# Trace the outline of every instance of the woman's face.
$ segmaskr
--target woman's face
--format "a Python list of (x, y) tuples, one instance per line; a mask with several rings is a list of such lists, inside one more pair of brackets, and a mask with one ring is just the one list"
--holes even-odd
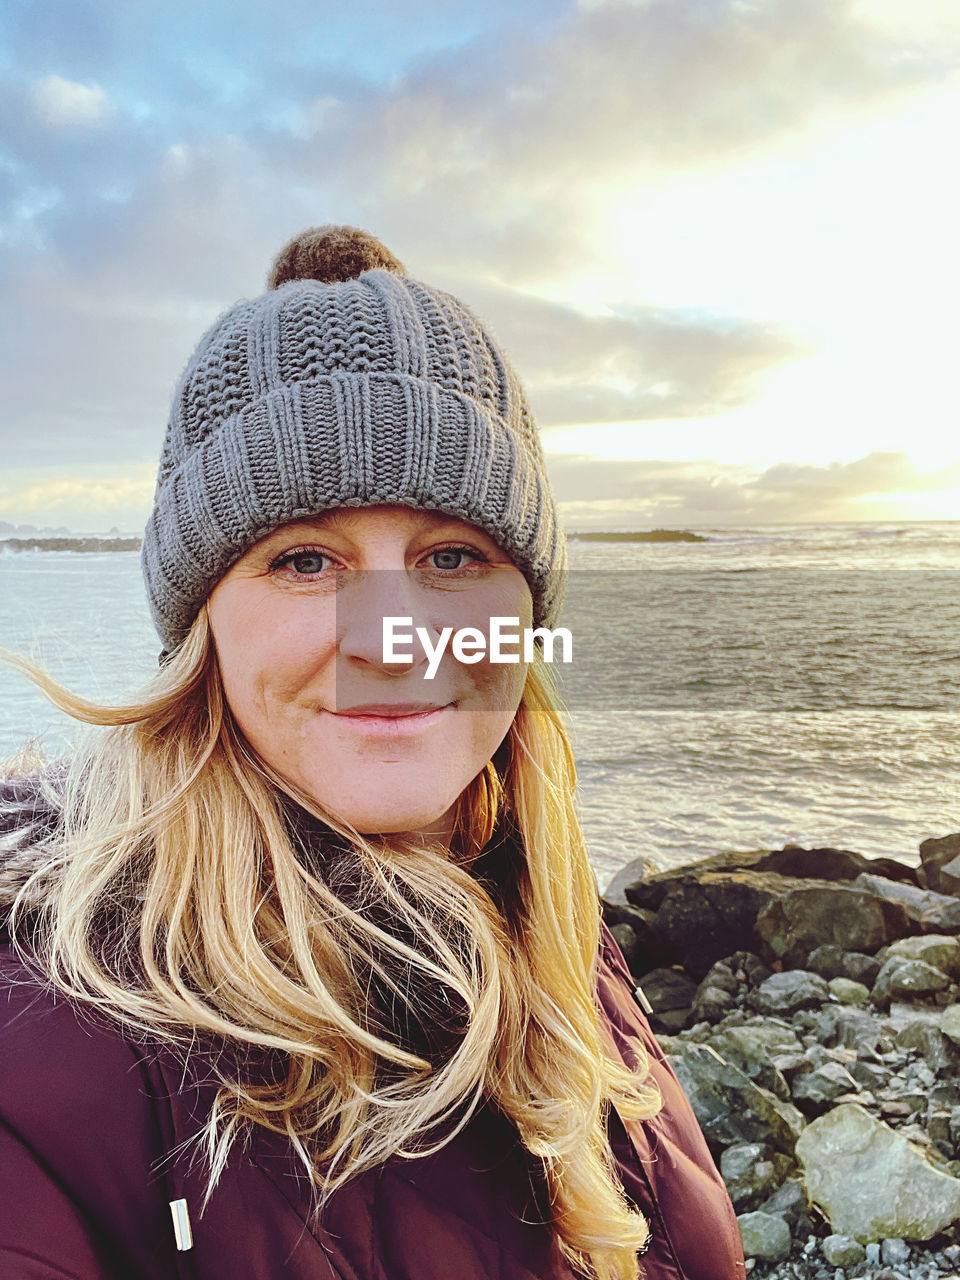
[[(421, 832), (449, 842), (454, 802), (503, 742), (519, 704), (526, 676), (522, 645), (505, 645), (504, 652), (519, 654), (519, 663), (494, 663), (487, 652), (473, 665), (457, 659), (449, 643), (427, 678), (442, 628), (475, 627), (489, 637), (491, 617), (519, 618), (519, 630), (532, 625), (532, 597), (524, 576), (486, 533), (456, 517), (399, 506), (336, 509), (273, 531), (232, 566), (209, 597), (209, 616), (227, 700), (243, 735), (265, 762), (327, 810), (363, 833)], [(395, 652), (413, 655), (410, 663), (384, 661), (384, 617), (410, 619), (394, 629), (413, 638), (396, 644)], [(416, 628), (425, 628), (427, 646), (418, 639)]]

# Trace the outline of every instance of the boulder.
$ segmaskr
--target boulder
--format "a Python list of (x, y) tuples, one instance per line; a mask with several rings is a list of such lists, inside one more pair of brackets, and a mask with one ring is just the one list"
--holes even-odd
[(712, 987), (717, 988), (733, 996), (737, 995), (740, 988), (740, 983), (727, 959), (721, 959), (711, 966), (701, 983), (701, 988)]
[(960, 941), (955, 936), (931, 933), (908, 937), (893, 942), (877, 953), (877, 959), (881, 964), (893, 956), (922, 961), (939, 969), (954, 980), (960, 979)]
[(626, 886), (649, 880), (652, 876), (662, 873), (663, 869), (657, 861), (648, 855), (643, 855), (628, 863), (613, 876), (602, 895), (603, 899), (611, 905), (620, 906), (629, 905), (625, 892)]
[(771, 957), (789, 967), (802, 965), (810, 952), (823, 943), (835, 945), (843, 951), (874, 952), (889, 941), (909, 932), (906, 911), (901, 904), (881, 899), (862, 889), (825, 882), (798, 882), (765, 906), (756, 919), (756, 931)]
[(904, 1265), (910, 1261), (910, 1248), (905, 1240), (896, 1238), (886, 1238), (881, 1243), (881, 1261), (889, 1266)]
[(930, 890), (924, 890), (907, 884), (894, 882), (882, 877), (863, 873), (853, 881), (853, 889), (861, 889), (884, 901), (895, 903), (903, 908), (912, 927), (904, 930), (905, 934), (919, 932), (953, 934), (960, 932), (960, 899)]
[(735, 997), (724, 989), (701, 983), (697, 990), (693, 1000), (692, 1010), (694, 1020), (714, 1023), (720, 1021), (735, 1005)]
[(733, 1064), (752, 1080), (781, 1099), (790, 1101), (790, 1089), (785, 1077), (771, 1060), (769, 1049), (765, 1047), (761, 1039), (751, 1034), (756, 1028), (745, 1027), (727, 1027), (723, 1031), (713, 1034), (708, 1042), (727, 1062)]
[(854, 951), (843, 951), (840, 947), (830, 944), (825, 944), (817, 947), (811, 952), (804, 966), (809, 970), (817, 973), (829, 981), (835, 978), (842, 978), (872, 987), (880, 966), (878, 959), (865, 953)]
[(894, 998), (925, 998), (949, 987), (949, 979), (943, 971), (920, 960), (915, 960), (893, 954), (882, 965), (871, 993), (871, 1001), (880, 1008), (886, 1008)]
[(683, 1041), (676, 1052), (670, 1053), (668, 1059), (690, 1101), (709, 1146), (716, 1159), (725, 1147), (740, 1143), (763, 1142), (790, 1155), (804, 1124), (804, 1118), (797, 1108), (754, 1083), (748, 1076), (709, 1045)]
[[(725, 1149), (721, 1155), (720, 1170), (732, 1202), (735, 1208), (742, 1211), (754, 1208), (771, 1194), (778, 1184), (777, 1167), (772, 1149), (764, 1144), (752, 1143), (734, 1145)], [(782, 1161), (783, 1153), (776, 1153)]]
[(893, 1237), (909, 1240), (928, 1240), (960, 1217), (960, 1180), (934, 1169), (909, 1141), (855, 1103), (842, 1103), (810, 1123), (801, 1134), (795, 1151), (802, 1164), (807, 1192), (827, 1217), (835, 1232), (853, 1237), (862, 1244)]
[(944, 1071), (957, 1066), (960, 1061), (960, 1054), (954, 1044), (939, 1030), (924, 1019), (913, 1019), (897, 1032), (895, 1039), (898, 1047), (917, 1049), (929, 1067), (935, 1072)]
[(960, 892), (960, 853), (941, 868), (939, 891), (946, 894), (957, 896)]
[(850, 980), (844, 977), (837, 977), (829, 980), (828, 987), (830, 992), (840, 1003), (857, 1006), (864, 1006), (870, 999), (870, 988), (860, 982)]
[(706, 857), (693, 864), (687, 864), (647, 876), (641, 874), (631, 882), (622, 885), (622, 893), (628, 903), (657, 911), (666, 897), (691, 880), (708, 873), (742, 869), (749, 870), (769, 855), (766, 850), (749, 852), (726, 852)]
[(683, 1028), (688, 1022), (692, 1000), (696, 992), (696, 986), (679, 967), (661, 967), (644, 974), (641, 984), (644, 995), (653, 1008), (653, 1013), (649, 1015), (651, 1024), (655, 1032), (663, 1031), (670, 1034)]
[(845, 975), (845, 968), (843, 962), (844, 952), (842, 948), (832, 944), (823, 944), (818, 946), (811, 951), (804, 967), (828, 980)]
[(821, 1247), (825, 1260), (832, 1266), (840, 1268), (854, 1266), (865, 1260), (866, 1251), (860, 1243), (848, 1236), (833, 1233), (822, 1240)]
[(939, 1027), (944, 1036), (956, 1044), (960, 1044), (960, 1004), (954, 1003), (945, 1008), (941, 1017)]
[(960, 834), (952, 834), (943, 837), (925, 839), (919, 846), (921, 861), (918, 879), (921, 886), (938, 892), (943, 891), (940, 879), (940, 869), (948, 864), (960, 854)]
[(754, 925), (760, 910), (782, 895), (786, 883), (781, 877), (734, 869), (727, 871), (701, 871), (673, 881), (657, 912), (656, 929), (688, 972), (702, 979), (714, 964), (754, 937)]
[(839, 881), (852, 881), (861, 873), (870, 873), (913, 885), (917, 885), (917, 871), (905, 864), (889, 858), (868, 858), (855, 852), (827, 847), (811, 849), (790, 845), (778, 851), (773, 851), (755, 863), (753, 868), (759, 871), (768, 871), (793, 878)]
[[(658, 966), (671, 963), (675, 958), (666, 942), (656, 931), (654, 912), (645, 909), (615, 904), (602, 900), (602, 912), (604, 921), (616, 936), (632, 973), (639, 975)], [(631, 934), (623, 935), (617, 932), (618, 926), (629, 928)], [(621, 936), (625, 937), (626, 946), (621, 940)]]
[(772, 974), (749, 996), (749, 1003), (760, 1012), (790, 1016), (799, 1010), (819, 1006), (830, 999), (830, 991), (823, 978), (807, 970), (797, 969)]
[(834, 1061), (826, 1061), (814, 1070), (797, 1076), (792, 1084), (792, 1097), (804, 1112), (810, 1114), (819, 1114), (836, 1099), (843, 1095), (858, 1092), (859, 1086), (848, 1070), (841, 1063)]
[(745, 1257), (773, 1261), (782, 1260), (790, 1254), (791, 1240), (789, 1227), (783, 1219), (761, 1211), (754, 1211), (737, 1216)]
[(739, 950), (725, 957), (722, 962), (734, 975), (739, 985), (744, 981), (749, 988), (757, 986), (771, 975), (771, 971), (754, 952)]
[(809, 1215), (810, 1204), (801, 1180), (797, 1178), (787, 1178), (781, 1185), (768, 1199), (758, 1206), (759, 1210), (780, 1217), (785, 1220), (794, 1232), (799, 1235), (812, 1233), (812, 1223)]

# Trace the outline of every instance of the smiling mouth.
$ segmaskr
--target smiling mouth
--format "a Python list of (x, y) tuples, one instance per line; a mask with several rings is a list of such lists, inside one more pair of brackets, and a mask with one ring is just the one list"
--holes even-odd
[(339, 716), (385, 718), (406, 718), (412, 716), (428, 714), (434, 711), (443, 709), (446, 704), (440, 704), (421, 702), (373, 703), (358, 704), (333, 713)]
[(397, 738), (415, 735), (441, 718), (454, 704), (397, 703), (393, 704), (367, 704), (339, 712), (328, 712), (344, 725), (364, 736)]

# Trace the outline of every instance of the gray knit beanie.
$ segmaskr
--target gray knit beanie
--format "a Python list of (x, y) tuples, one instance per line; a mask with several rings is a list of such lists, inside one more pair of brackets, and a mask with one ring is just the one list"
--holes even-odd
[(141, 559), (153, 619), (168, 654), (178, 648), (217, 581), (248, 548), (278, 526), (338, 506), (396, 504), (452, 514), (485, 530), (524, 573), (532, 591), (534, 625), (553, 626), (563, 600), (567, 551), (533, 418), (517, 375), (483, 323), (454, 296), (408, 277), (402, 264), (375, 238), (355, 228), (326, 226), (306, 231), (280, 252), (263, 295), (234, 305), (203, 336), (177, 385), (160, 461), (153, 511), (146, 527)]

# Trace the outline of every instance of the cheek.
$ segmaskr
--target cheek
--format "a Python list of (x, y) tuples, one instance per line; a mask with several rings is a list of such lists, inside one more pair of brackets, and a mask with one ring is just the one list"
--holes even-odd
[(268, 707), (294, 701), (312, 685), (331, 659), (333, 648), (332, 626), (325, 626), (324, 610), (304, 608), (307, 601), (279, 601), (254, 597), (253, 593), (224, 593), (218, 600), (211, 597), (210, 622), (227, 700), (234, 714), (241, 723), (266, 712)]

